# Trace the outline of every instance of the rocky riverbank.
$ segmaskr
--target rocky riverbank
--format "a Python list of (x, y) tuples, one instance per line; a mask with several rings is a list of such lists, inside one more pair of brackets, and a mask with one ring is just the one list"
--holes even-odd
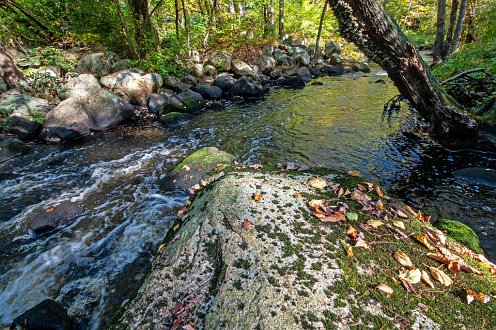
[[(494, 325), (494, 296), (496, 292), (496, 266), (430, 225), (427, 218), (388, 196), (378, 187), (352, 176), (334, 173), (318, 174), (285, 169), (266, 172), (238, 166), (236, 170), (225, 174), (223, 167), (214, 171), (220, 180), (200, 191), (192, 204), (180, 210), (178, 222), (169, 233), (153, 264), (153, 269), (133, 300), (128, 303), (112, 327), (116, 329), (128, 328), (193, 329), (346, 329), (351, 327), (429, 329)], [(196, 168), (189, 168), (187, 172), (195, 173)]]
[[(56, 67), (43, 67), (29, 56), (17, 54), (16, 61), (21, 64), (26, 72), (30, 72), (28, 79), (20, 84), (19, 89), (7, 90), (6, 85), (1, 83), (0, 108), (0, 122), (2, 131), (24, 141), (42, 140), (51, 143), (59, 143), (87, 135), (94, 131), (106, 130), (124, 121), (131, 120), (141, 125), (159, 122), (168, 127), (172, 127), (190, 119), (205, 108), (222, 108), (226, 102), (240, 102), (262, 98), (272, 87), (303, 88), (312, 78), (325, 75), (335, 76), (356, 71), (369, 72), (367, 64), (344, 58), (340, 55), (340, 46), (330, 40), (315, 58), (315, 46), (308, 46), (297, 40), (290, 40), (283, 43), (263, 46), (253, 58), (253, 63), (249, 64), (226, 53), (211, 54), (203, 60), (191, 58), (190, 72), (180, 79), (173, 76), (163, 76), (157, 73), (147, 73), (135, 68), (130, 68), (132, 61), (118, 59), (116, 53), (97, 53), (83, 54), (76, 52), (68, 52), (68, 56), (78, 61), (76, 73), (68, 72), (62, 78), (63, 69)], [(10, 151), (1, 157), (6, 158), (12, 156)], [(44, 99), (39, 94), (49, 96)]]

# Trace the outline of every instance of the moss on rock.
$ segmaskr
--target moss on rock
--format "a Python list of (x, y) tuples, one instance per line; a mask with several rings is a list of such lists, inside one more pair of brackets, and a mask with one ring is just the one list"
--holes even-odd
[(184, 113), (176, 112), (171, 112), (160, 116), (160, 121), (167, 127), (173, 127), (181, 124), (182, 123), (192, 119), (193, 117), (192, 115)]
[(478, 253), (483, 253), (479, 238), (475, 232), (471, 228), (464, 224), (458, 221), (445, 219), (439, 219), (434, 225), (438, 228), (442, 230), (447, 232), (449, 236), (473, 250)]

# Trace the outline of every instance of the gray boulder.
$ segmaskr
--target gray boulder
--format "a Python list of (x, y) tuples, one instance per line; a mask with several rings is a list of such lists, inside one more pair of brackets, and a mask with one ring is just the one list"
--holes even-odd
[(54, 106), (47, 101), (42, 99), (18, 93), (11, 93), (0, 100), (0, 114), (2, 117), (6, 117), (4, 124), (4, 129), (9, 132), (16, 134), (21, 139), (26, 139), (34, 136), (43, 122), (46, 115)]
[(75, 98), (70, 98), (63, 101), (46, 115), (41, 132), (40, 137), (46, 141), (59, 143), (60, 142), (70, 140), (80, 136), (90, 134), (90, 124), (89, 117), (83, 107), (82, 102)]
[(342, 63), (344, 59), (343, 58), (342, 56), (336, 53), (333, 53), (329, 58), (329, 63), (332, 65), (337, 65)]
[(273, 79), (277, 79), (283, 76), (283, 71), (281, 69), (277, 69), (272, 71), (269, 73), (269, 76)]
[(171, 96), (163, 93), (155, 93), (150, 95), (148, 102), (148, 108), (149, 112), (157, 114), (158, 113), (162, 111), (169, 100), (170, 100)]
[(67, 226), (81, 214), (82, 210), (78, 204), (69, 200), (58, 202), (46, 208), (37, 208), (27, 217), (27, 221), (26, 223), (28, 228), (38, 235), (46, 233)]
[(268, 73), (275, 69), (276, 64), (276, 60), (271, 56), (267, 55), (262, 55), (257, 58), (256, 63), (261, 73)]
[(5, 137), (0, 134), (0, 163), (1, 163), (14, 157), (17, 155), (21, 154), (27, 150), (26, 144), (22, 141), (18, 139), (9, 137)]
[(165, 127), (171, 128), (182, 125), (183, 124), (189, 121), (194, 118), (193, 115), (187, 113), (173, 112), (169, 112), (171, 113), (164, 114), (159, 117), (160, 120)]
[(101, 78), (100, 83), (104, 86), (112, 90), (117, 94), (132, 104), (142, 105), (146, 105), (151, 94), (155, 93), (162, 86), (163, 82), (161, 75), (154, 73), (145, 74), (131, 70), (124, 70)]
[(95, 53), (89, 54), (82, 56), (78, 63), (77, 68), (77, 72), (82, 73), (89, 73), (94, 74), (98, 76), (103, 76), (113, 72), (116, 65), (118, 59), (116, 54), (111, 52), (107, 52), (105, 53)]
[(231, 71), (232, 57), (230, 54), (213, 54), (209, 57), (205, 63), (205, 64), (213, 66), (216, 70), (223, 72)]
[(198, 93), (191, 90), (186, 90), (176, 95), (176, 99), (183, 105), (183, 110), (179, 112), (185, 112), (189, 113), (196, 112), (202, 109), (205, 105), (205, 101), (202, 96), (202, 95)]
[(325, 45), (324, 50), (324, 54), (326, 58), (331, 58), (329, 57), (333, 54), (338, 54), (338, 56), (341, 52), (341, 47), (336, 43), (332, 40), (329, 40)]
[(231, 65), (232, 71), (238, 76), (256, 76), (256, 74), (252, 68), (246, 63), (238, 59), (233, 59)]
[(301, 65), (306, 66), (310, 64), (310, 55), (304, 49), (303, 51), (299, 51), (294, 54), (293, 57), (292, 57), (295, 62)]
[(291, 62), (293, 62), (291, 58), (285, 51), (278, 48), (274, 50), (273, 55), (277, 65), (288, 65), (293, 63)]
[(272, 45), (268, 44), (264, 44), (261, 50), (263, 55), (268, 56), (272, 56), (273, 53), (275, 48)]
[(192, 86), (183, 82), (178, 78), (174, 76), (170, 75), (163, 79), (163, 83), (164, 87), (172, 90), (175, 92), (179, 93), (190, 89)]
[(230, 90), (231, 95), (236, 96), (261, 96), (266, 92), (261, 85), (248, 77), (242, 77), (236, 81), (236, 82)]
[(117, 61), (116, 61), (112, 69), (114, 71), (120, 71), (129, 69), (133, 67), (133, 61), (130, 59), (122, 59)]
[(297, 89), (305, 87), (305, 81), (300, 73), (295, 72), (284, 76), (284, 80), (283, 85), (288, 87)]
[(102, 89), (102, 90), (90, 96), (83, 104), (83, 108), (89, 118), (89, 123), (90, 129), (97, 131), (104, 130), (111, 127), (132, 116), (133, 112), (133, 107), (123, 99), (114, 93)]
[(204, 75), (204, 68), (202, 64), (198, 63), (196, 63), (191, 67), (191, 71), (193, 75), (199, 78), (203, 77)]
[(234, 85), (236, 81), (233, 77), (233, 76), (227, 73), (222, 73), (216, 76), (213, 84), (219, 87), (224, 90), (229, 90)]
[(100, 91), (101, 90), (101, 86), (98, 80), (94, 75), (90, 74), (82, 74), (77, 76), (69, 78), (68, 80), (62, 87), (58, 92), (60, 99), (64, 100), (72, 97), (81, 100), (87, 99), (91, 95)]
[(223, 92), (221, 88), (217, 86), (215, 86), (204, 84), (200, 84), (196, 86), (195, 91), (202, 95), (202, 97), (209, 99), (217, 99), (221, 97)]
[(209, 77), (217, 75), (218, 71), (213, 65), (212, 65), (206, 64), (208, 65), (205, 65), (203, 71), (205, 76), (209, 76)]

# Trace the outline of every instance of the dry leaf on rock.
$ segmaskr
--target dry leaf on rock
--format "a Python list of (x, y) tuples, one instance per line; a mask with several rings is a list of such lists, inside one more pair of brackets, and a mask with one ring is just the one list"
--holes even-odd
[(367, 223), (367, 225), (369, 225), (375, 228), (377, 228), (385, 224), (382, 221), (378, 220), (369, 220)]
[(399, 250), (398, 249), (395, 253), (395, 257), (398, 262), (402, 265), (406, 267), (412, 267), (414, 266), (411, 260), (408, 255), (406, 255), (403, 251)]
[(246, 219), (244, 219), (242, 225), (245, 228), (250, 229), (254, 227), (254, 225), (250, 220)]
[(403, 221), (393, 221), (393, 225), (404, 230), (405, 229), (405, 225)]
[(255, 194), (253, 197), (254, 200), (258, 202), (259, 201), (263, 198), (263, 195), (258, 193), (259, 194)]
[(309, 180), (308, 183), (309, 186), (318, 189), (325, 189), (327, 186), (327, 182), (323, 179), (318, 177), (314, 177)]
[(351, 258), (353, 257), (353, 253), (351, 245), (350, 245), (343, 240), (342, 239), (340, 240), (345, 251), (348, 257)]
[(417, 240), (430, 250), (434, 250), (434, 248), (429, 242), (427, 239), (427, 237), (423, 235), (419, 235), (418, 237), (417, 235)]
[(382, 191), (379, 186), (376, 186), (375, 189), (376, 194), (380, 197), (378, 198), (383, 198), (384, 196), (383, 192)]
[(376, 286), (376, 290), (377, 289), (383, 292), (389, 297), (393, 294), (394, 291), (393, 290), (390, 286), (384, 284), (380, 284)]
[(430, 240), (436, 244), (440, 244), (444, 245), (446, 242), (446, 238), (444, 234), (441, 231), (432, 229), (428, 227), (424, 226), (423, 228), (422, 226), (422, 231)]
[(481, 292), (480, 293), (476, 293), (476, 292), (470, 289), (468, 289), (466, 290), (467, 294), (467, 303), (470, 304), (474, 299), (478, 301), (479, 302), (484, 303), (484, 304), (489, 302), (490, 301), (490, 297)]
[(400, 278), (401, 279), (406, 281), (411, 284), (416, 284), (420, 282), (421, 280), (421, 271), (417, 268), (416, 268), (406, 272), (400, 272), (399, 276)]
[(442, 271), (438, 269), (435, 267), (429, 267), (432, 277), (438, 281), (445, 286), (449, 286), (453, 284), (453, 280), (447, 275)]
[(333, 213), (335, 214), (330, 214), (322, 217), (318, 217), (320, 221), (325, 222), (336, 222), (345, 221), (346, 219), (345, 215), (341, 213)]
[(434, 286), (433, 282), (432, 282), (430, 277), (426, 271), (424, 270), (422, 270), (421, 273), (421, 280), (427, 285), (433, 289), (434, 287)]

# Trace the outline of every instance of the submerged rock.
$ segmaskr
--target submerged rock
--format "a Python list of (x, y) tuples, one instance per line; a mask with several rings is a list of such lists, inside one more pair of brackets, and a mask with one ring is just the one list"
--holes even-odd
[[(405, 219), (395, 215), (392, 210), (405, 210), (404, 205), (385, 197), (377, 209), (387, 212), (390, 218), (381, 217), (382, 226), (375, 228), (367, 223), (381, 216), (362, 209), (361, 203), (376, 202), (382, 198), (371, 189), (367, 194), (355, 192), (359, 178), (332, 174), (320, 177), (320, 181), (355, 191), (339, 198), (330, 188), (323, 191), (312, 188), (308, 184), (311, 174), (234, 172), (226, 175), (210, 187), (199, 193), (183, 219), (169, 233), (169, 238), (161, 248), (151, 273), (144, 282), (135, 299), (126, 306), (121, 317), (108, 328), (150, 328), (158, 325), (214, 329), (348, 329), (359, 324), (364, 328), (400, 328), (405, 324), (428, 329), (452, 328), (464, 324), (476, 327), (492, 322), (493, 316), (492, 306), (479, 304), (468, 309), (459, 289), (447, 291), (438, 281), (434, 285), (438, 290), (431, 290), (423, 283), (413, 282), (416, 294), (409, 294), (403, 286), (394, 283), (390, 276), (398, 277), (402, 267), (394, 258), (395, 251), (400, 250), (409, 255), (419, 269), (439, 268), (439, 263), (424, 256), (429, 250), (407, 235), (400, 239), (392, 221), (403, 221), (406, 226), (405, 232), (416, 238), (427, 224), (416, 220), (412, 217)], [(338, 221), (322, 220), (314, 217), (308, 206), (309, 199), (321, 199), (334, 208), (344, 207), (351, 214)], [(486, 277), (462, 272), (456, 276), (461, 287), (469, 286), (490, 295), (496, 288)], [(196, 163), (184, 161), (176, 170), (182, 170), (185, 177), (194, 175)], [(390, 286), (390, 297), (377, 288), (378, 284)], [(351, 247), (355, 239), (362, 239), (367, 245)]]
[(17, 317), (11, 324), (10, 329), (42, 330), (70, 330), (74, 329), (73, 321), (69, 317), (65, 308), (57, 302), (51, 299), (46, 299)]
[(27, 147), (25, 143), (19, 139), (7, 137), (0, 135), (0, 163), (10, 159), (15, 156), (21, 154), (27, 150)]
[(46, 208), (36, 208), (26, 219), (28, 228), (38, 235), (43, 234), (68, 225), (83, 211), (77, 203), (66, 200), (54, 204)]
[(192, 119), (194, 117), (191, 115), (186, 113), (174, 112), (169, 112), (171, 113), (164, 114), (159, 117), (159, 119), (162, 123), (164, 126), (169, 127), (169, 128), (178, 126)]

